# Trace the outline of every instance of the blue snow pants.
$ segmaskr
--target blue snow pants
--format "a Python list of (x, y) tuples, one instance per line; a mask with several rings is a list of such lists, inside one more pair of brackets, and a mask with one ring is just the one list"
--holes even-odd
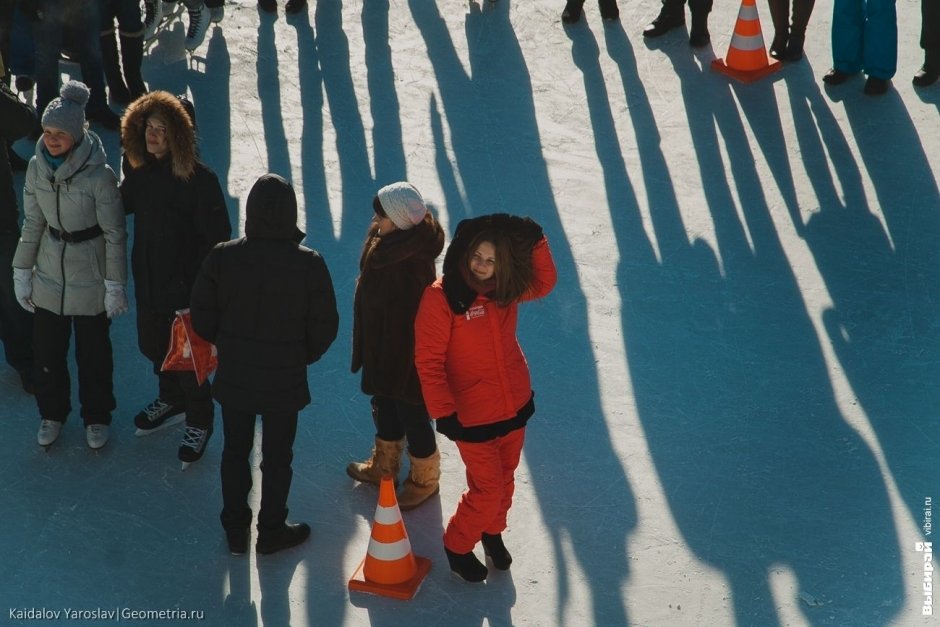
[(864, 71), (868, 76), (886, 80), (893, 77), (897, 68), (897, 34), (896, 0), (835, 0), (833, 9), (832, 40), (833, 68), (849, 74)]

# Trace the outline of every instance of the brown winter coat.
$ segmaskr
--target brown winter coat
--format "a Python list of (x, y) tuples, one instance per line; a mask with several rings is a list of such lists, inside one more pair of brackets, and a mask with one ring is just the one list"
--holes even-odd
[(420, 384), (414, 363), (414, 321), (420, 300), (425, 288), (436, 279), (435, 260), (443, 249), (444, 232), (429, 212), (421, 223), (406, 231), (397, 230), (387, 235), (378, 235), (378, 225), (373, 224), (367, 235), (360, 262), (360, 274), (355, 291), (352, 360), (352, 372), (362, 371), (361, 390), (366, 394), (385, 396), (413, 404), (423, 404)]

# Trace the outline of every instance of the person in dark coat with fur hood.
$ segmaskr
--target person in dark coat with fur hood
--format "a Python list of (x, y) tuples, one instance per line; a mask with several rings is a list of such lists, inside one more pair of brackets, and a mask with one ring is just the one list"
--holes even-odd
[(121, 137), (124, 149), (124, 178), (120, 187), (125, 210), (135, 215), (132, 263), (137, 310), (138, 345), (142, 353), (151, 361), (158, 380), (158, 397), (134, 417), (138, 435), (145, 435), (181, 421), (185, 412), (186, 428), (178, 455), (184, 467), (201, 458), (213, 429), (214, 409), (208, 382), (198, 383), (194, 372), (160, 371), (168, 349), (172, 324), (176, 311), (188, 308), (191, 288), (202, 261), (214, 245), (231, 238), (231, 226), (221, 187), (216, 175), (198, 159), (193, 115), (179, 98), (165, 91), (156, 91), (138, 98), (127, 109), (122, 121)]
[(233, 555), (247, 552), (252, 512), (247, 501), (252, 485), (250, 454), (254, 441), (256, 416), (262, 417), (262, 483), (256, 552), (268, 554), (300, 544), (311, 534), (306, 523), (287, 524), (287, 502), (292, 476), (291, 465), (299, 411), (311, 402), (306, 367), (320, 359), (335, 339), (339, 323), (333, 284), (325, 262), (319, 253), (300, 244), (305, 234), (296, 227), (297, 205), (293, 188), (282, 177), (267, 173), (256, 182), (247, 198), (245, 236), (216, 246), (205, 259), (191, 294), (192, 327), (201, 336), (218, 346), (218, 368), (212, 386), (213, 396), (221, 404), (224, 433), (221, 473), (223, 506), (220, 519)]
[(360, 261), (360, 275), (357, 282), (354, 303), (352, 372), (362, 371), (361, 389), (371, 396), (372, 414), (376, 429), (375, 442), (370, 459), (347, 465), (347, 474), (359, 481), (378, 485), (384, 474), (397, 479), (405, 438), (408, 442), (410, 472), (397, 499), (401, 510), (412, 510), (439, 491), (440, 456), (414, 364), (414, 321), (423, 290), (436, 279), (435, 260), (443, 249), (444, 232), (428, 210), (420, 193), (410, 183), (398, 182), (381, 188), (372, 202), (375, 216), (369, 228)]

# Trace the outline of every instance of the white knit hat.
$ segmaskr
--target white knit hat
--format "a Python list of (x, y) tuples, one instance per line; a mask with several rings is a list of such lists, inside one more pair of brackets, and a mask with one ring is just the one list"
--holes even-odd
[(428, 210), (421, 195), (415, 187), (406, 182), (396, 182), (382, 188), (376, 193), (382, 208), (387, 216), (399, 230), (407, 230), (420, 223), (424, 218)]

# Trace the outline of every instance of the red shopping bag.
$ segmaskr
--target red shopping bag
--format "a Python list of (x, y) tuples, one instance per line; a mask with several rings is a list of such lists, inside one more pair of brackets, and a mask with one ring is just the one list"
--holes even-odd
[(217, 351), (214, 345), (197, 335), (192, 327), (189, 308), (177, 311), (171, 329), (170, 345), (165, 359), (161, 367), (161, 371), (193, 371), (200, 386), (217, 367)]

